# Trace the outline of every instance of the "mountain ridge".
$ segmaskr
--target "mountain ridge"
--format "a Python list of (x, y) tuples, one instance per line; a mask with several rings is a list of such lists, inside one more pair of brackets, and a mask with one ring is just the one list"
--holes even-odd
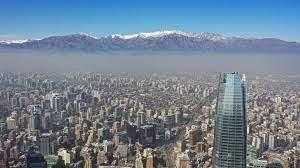
[(50, 36), (42, 39), (18, 41), (0, 41), (0, 49), (16, 49), (14, 50), (23, 49), (37, 50), (68, 51), (82, 51), (86, 52), (105, 51), (128, 50), (164, 50), (168, 51), (175, 50), (200, 51), (225, 52), (285, 52), (300, 53), (300, 43), (296, 42), (290, 42), (274, 38), (252, 38), (230, 37), (226, 37), (220, 34), (205, 32), (186, 32), (178, 30), (164, 30), (161, 31), (131, 34), (129, 35), (115, 34), (99, 37), (92, 36), (85, 33), (81, 33), (59, 36)]

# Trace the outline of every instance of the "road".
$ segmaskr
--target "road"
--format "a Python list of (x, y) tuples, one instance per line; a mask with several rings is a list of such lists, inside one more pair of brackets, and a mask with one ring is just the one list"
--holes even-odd
[(160, 147), (157, 149), (162, 152), (162, 154), (166, 159), (166, 167), (171, 168), (175, 168), (175, 159), (174, 161), (171, 157), (171, 154), (173, 149), (176, 144), (176, 141), (181, 140), (183, 140), (185, 136), (185, 130), (186, 126), (190, 126), (194, 124), (196, 124), (194, 119), (198, 118), (198, 116), (202, 113), (200, 113), (203, 106), (209, 106), (211, 103), (216, 97), (216, 91), (215, 91), (206, 99), (205, 99), (198, 104), (197, 106), (190, 110), (192, 115), (189, 118), (187, 124), (186, 124), (183, 126), (181, 128), (178, 134), (171, 140), (165, 143)]

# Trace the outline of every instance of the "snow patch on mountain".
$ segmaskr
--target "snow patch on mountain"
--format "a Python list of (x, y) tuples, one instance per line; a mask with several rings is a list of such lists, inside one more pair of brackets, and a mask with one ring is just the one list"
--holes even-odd
[(118, 38), (128, 40), (128, 39), (139, 38), (157, 38), (170, 35), (180, 35), (188, 37), (203, 39), (211, 40), (213, 41), (226, 40), (227, 38), (219, 34), (214, 33), (202, 32), (185, 32), (177, 30), (165, 30), (161, 31), (149, 32), (133, 34), (130, 35), (116, 34), (109, 36), (112, 38)]
[(0, 40), (0, 43), (5, 44), (19, 44), (31, 41), (32, 40), (25, 39), (23, 40)]
[(81, 33), (77, 33), (76, 35), (88, 37), (95, 39), (100, 39), (97, 37), (93, 36), (86, 33), (80, 32)]

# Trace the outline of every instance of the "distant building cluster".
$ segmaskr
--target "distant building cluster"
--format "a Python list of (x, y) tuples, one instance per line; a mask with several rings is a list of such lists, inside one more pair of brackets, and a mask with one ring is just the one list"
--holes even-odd
[(87, 73), (79, 72), (42, 74), (38, 73), (22, 73), (0, 72), (0, 167), (24, 168), (44, 168), (48, 167), (57, 168), (69, 167), (74, 168), (116, 167), (141, 168), (171, 167), (178, 168), (224, 168), (228, 167), (233, 168), (300, 168), (300, 77), (284, 75), (252, 74), (247, 75), (247, 83), (244, 76), (237, 73), (225, 73), (221, 79), (218, 73), (160, 73), (154, 74), (142, 73), (138, 74), (120, 73)]

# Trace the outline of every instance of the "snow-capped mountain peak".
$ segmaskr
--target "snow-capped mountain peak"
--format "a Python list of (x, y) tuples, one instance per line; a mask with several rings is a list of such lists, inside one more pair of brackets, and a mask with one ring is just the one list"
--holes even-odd
[(148, 32), (133, 34), (129, 34), (125, 35), (121, 34), (114, 34), (110, 36), (113, 38), (130, 39), (135, 38), (139, 38), (137, 37), (144, 38), (155, 38), (164, 36), (172, 34), (176, 34), (181, 33), (180, 31), (170, 30), (164, 30), (162, 31)]
[(112, 35), (109, 37), (115, 38), (119, 38), (129, 40), (127, 39), (138, 38), (156, 38), (174, 34), (176, 35), (180, 35), (190, 37), (202, 39), (206, 39), (214, 41), (223, 40), (224, 40), (227, 38), (219, 34), (203, 32), (196, 32), (198, 33), (190, 32), (185, 32), (178, 30), (163, 30), (161, 31), (149, 32), (133, 34), (129, 35), (117, 34)]
[(83, 36), (95, 39), (99, 39), (99, 38), (88, 34), (83, 32), (80, 32), (74, 35), (76, 35)]
[(0, 43), (7, 44), (19, 44), (31, 41), (32, 40), (26, 39), (22, 39), (24, 40), (0, 40)]

